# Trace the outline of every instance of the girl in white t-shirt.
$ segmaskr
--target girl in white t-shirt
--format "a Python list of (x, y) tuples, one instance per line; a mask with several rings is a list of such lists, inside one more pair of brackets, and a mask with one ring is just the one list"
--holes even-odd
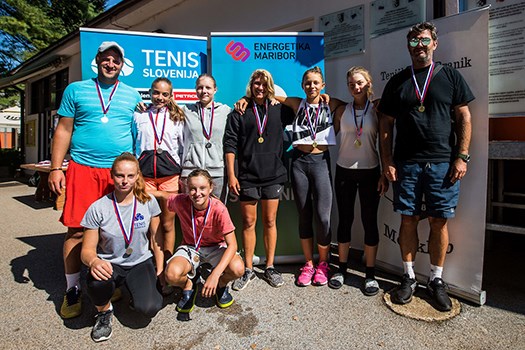
[[(183, 148), (183, 132), (185, 116), (182, 110), (173, 99), (173, 89), (171, 81), (166, 78), (158, 78), (153, 81), (150, 91), (152, 104), (143, 112), (135, 112), (134, 117), (137, 133), (135, 151), (139, 160), (140, 169), (144, 177), (147, 192), (151, 193), (160, 199), (162, 192), (173, 193), (179, 193), (179, 180), (182, 168), (181, 163)], [(175, 241), (174, 214), (168, 210), (161, 201), (162, 210), (161, 221), (164, 232), (164, 247), (167, 259), (173, 254)]]
[(379, 290), (379, 286), (375, 278), (375, 263), (379, 238), (377, 223), (377, 213), (380, 197), (388, 190), (388, 182), (381, 174), (377, 144), (378, 130), (378, 120), (374, 104), (371, 98), (373, 94), (371, 77), (368, 71), (362, 67), (351, 67), (347, 73), (347, 81), (348, 89), (353, 98), (352, 102), (345, 107), (341, 106), (336, 110), (334, 122), (335, 131), (340, 134), (339, 150), (336, 169), (335, 182), (335, 190), (339, 216), (339, 223), (337, 232), (339, 263), (339, 271), (330, 278), (329, 286), (337, 289), (343, 285), (346, 274), (351, 237), (351, 230), (354, 217), (354, 206), (357, 192), (358, 192), (361, 206), (361, 218), (365, 233), (364, 241), (365, 245), (364, 249), (366, 268), (366, 274), (363, 286), (363, 293), (369, 296), (377, 294)]

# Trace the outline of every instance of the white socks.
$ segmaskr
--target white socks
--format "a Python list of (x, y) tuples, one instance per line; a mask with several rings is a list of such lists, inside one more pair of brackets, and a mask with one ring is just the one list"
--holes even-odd
[(443, 267), (441, 266), (431, 265), (430, 277), (430, 281), (434, 280), (436, 278), (442, 278)]
[(404, 273), (408, 275), (411, 279), (415, 279), (414, 264), (414, 262), (410, 261), (403, 261), (403, 263)]
[(66, 282), (67, 284), (66, 291), (75, 286), (77, 286), (79, 290), (80, 288), (81, 290), (80, 279), (80, 272), (76, 273), (70, 274), (65, 274)]

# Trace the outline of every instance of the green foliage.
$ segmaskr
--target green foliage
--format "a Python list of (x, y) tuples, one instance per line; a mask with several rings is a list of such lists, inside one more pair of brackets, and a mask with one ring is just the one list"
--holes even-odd
[(103, 11), (106, 0), (0, 0), (0, 76), (4, 73), (11, 70), (38, 52), (90, 20)]
[(1, 91), (0, 92), (0, 110), (6, 109), (6, 108), (15, 106), (19, 106), (20, 102), (20, 98), (19, 91), (13, 88), (7, 88)]

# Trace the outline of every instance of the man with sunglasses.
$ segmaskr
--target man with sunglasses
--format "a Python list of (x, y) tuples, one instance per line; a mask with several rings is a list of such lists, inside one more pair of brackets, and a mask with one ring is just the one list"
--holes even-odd
[[(385, 176), (393, 183), (394, 197), (394, 211), (401, 213), (401, 226), (399, 232), (399, 241), (404, 270), (401, 285), (391, 293), (391, 301), (398, 304), (410, 303), (417, 286), (417, 282), (414, 270), (414, 262), (419, 243), (417, 227), (420, 220), (429, 217), (430, 233), (428, 241), (431, 269), (426, 291), (433, 297), (435, 308), (444, 312), (451, 310), (452, 304), (446, 292), (447, 287), (442, 278), (443, 267), (449, 242), (447, 220), (454, 217), (459, 195), (459, 184), (467, 170), (467, 164), (470, 160), (469, 149), (471, 134), (471, 117), (468, 105), (475, 97), (459, 72), (451, 67), (434, 64), (433, 54), (438, 45), (436, 28), (432, 23), (424, 22), (412, 26), (407, 35), (407, 47), (413, 64), (391, 78), (385, 87), (379, 107), (382, 167)], [(392, 155), (392, 147), (394, 122), (396, 126), (395, 149)]]

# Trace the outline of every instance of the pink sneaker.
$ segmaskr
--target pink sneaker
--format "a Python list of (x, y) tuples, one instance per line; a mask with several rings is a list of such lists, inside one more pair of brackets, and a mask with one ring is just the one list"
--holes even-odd
[(296, 284), (299, 286), (307, 286), (311, 284), (312, 280), (312, 278), (316, 272), (315, 268), (307, 263), (301, 268), (301, 273), (297, 279)]
[(330, 269), (328, 263), (323, 261), (318, 264), (313, 280), (313, 284), (319, 286), (326, 285), (328, 281), (328, 278)]

